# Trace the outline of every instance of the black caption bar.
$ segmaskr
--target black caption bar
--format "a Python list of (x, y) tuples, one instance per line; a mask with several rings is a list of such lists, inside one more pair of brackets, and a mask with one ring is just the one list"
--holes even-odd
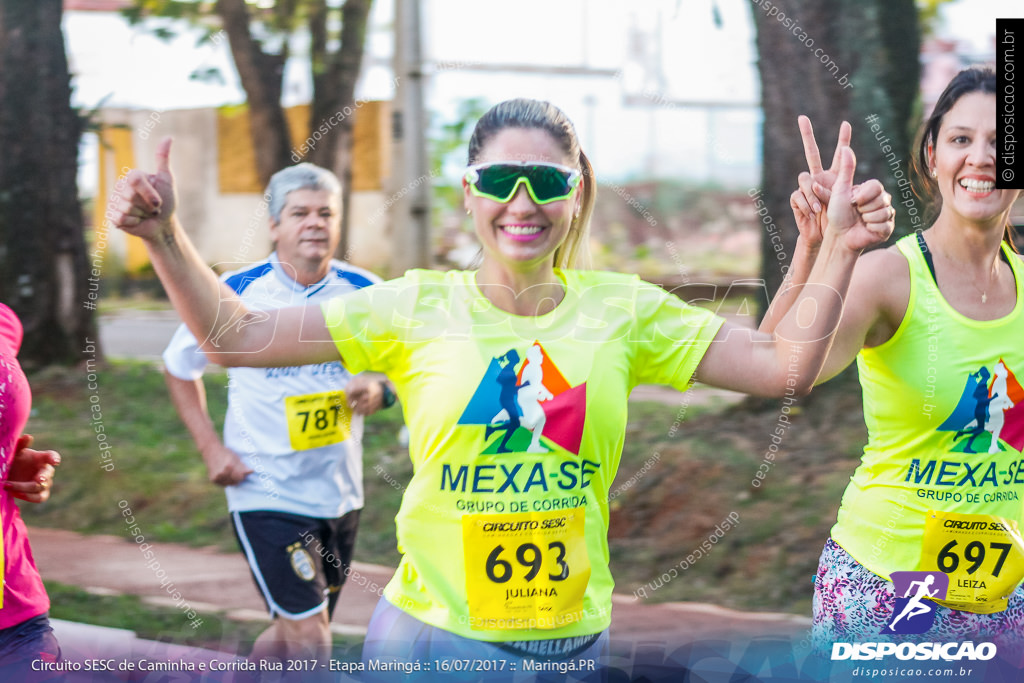
[(996, 18), (996, 91), (997, 113), (996, 140), (996, 189), (1024, 189), (1024, 130), (1018, 124), (1024, 117), (1018, 117), (1015, 97), (1018, 84), (1022, 89), (1022, 98), (1024, 98), (1024, 70), (1018, 80), (1018, 63), (1024, 69), (1016, 50), (1019, 44), (1024, 52), (1024, 18)]

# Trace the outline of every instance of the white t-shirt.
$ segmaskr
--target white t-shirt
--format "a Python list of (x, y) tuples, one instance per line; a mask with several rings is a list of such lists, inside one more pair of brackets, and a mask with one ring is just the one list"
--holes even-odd
[[(224, 443), (255, 471), (238, 485), (225, 487), (229, 511), (272, 510), (319, 518), (335, 518), (363, 506), (362, 473), (362, 417), (348, 412), (347, 403), (338, 396), (352, 376), (338, 361), (319, 364), (282, 368), (229, 368), (228, 408), (224, 426)], [(293, 281), (274, 254), (247, 268), (225, 274), (222, 278), (252, 310), (257, 310), (318, 303), (381, 281), (373, 273), (333, 259), (327, 277), (307, 288)], [(183, 324), (177, 331), (162, 356), (169, 374), (186, 381), (201, 378), (207, 360), (194, 337)]]

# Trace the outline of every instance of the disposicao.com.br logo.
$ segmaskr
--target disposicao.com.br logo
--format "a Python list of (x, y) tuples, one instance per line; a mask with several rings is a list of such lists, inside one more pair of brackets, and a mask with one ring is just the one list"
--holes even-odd
[(969, 641), (964, 643), (952, 642), (943, 643), (933, 642), (910, 643), (876, 642), (854, 643), (838, 642), (833, 644), (831, 655), (832, 661), (845, 660), (879, 660), (889, 656), (896, 656), (898, 660), (903, 660), (984, 661), (992, 660), (997, 652), (996, 644), (989, 642), (976, 644)]

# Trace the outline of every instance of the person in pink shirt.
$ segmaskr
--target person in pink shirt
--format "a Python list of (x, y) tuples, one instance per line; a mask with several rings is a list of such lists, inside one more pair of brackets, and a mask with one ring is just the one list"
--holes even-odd
[(43, 502), (48, 498), (55, 468), (61, 458), (55, 451), (37, 451), (29, 448), (33, 437), (21, 434), (30, 413), (31, 395), (27, 380), (16, 358), (24, 332), (19, 320), (10, 308), (0, 302), (0, 481), (4, 482), (0, 494), (0, 533), (2, 537), (2, 555), (0, 559), (3, 581), (0, 609), (0, 680), (25, 680), (34, 660), (56, 661), (60, 654), (60, 649), (48, 620), (49, 600), (33, 558), (25, 526), (15, 501), (16, 497), (31, 502)]

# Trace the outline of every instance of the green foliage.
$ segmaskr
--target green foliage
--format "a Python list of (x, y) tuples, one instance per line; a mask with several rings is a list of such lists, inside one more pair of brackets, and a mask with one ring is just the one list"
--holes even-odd
[(138, 23), (148, 16), (160, 16), (177, 19), (185, 19), (193, 21), (213, 11), (214, 2), (193, 2), (177, 0), (136, 0), (132, 5), (122, 10), (122, 14), (133, 24)]
[(211, 84), (226, 85), (226, 80), (221, 70), (215, 67), (208, 67), (206, 68), (198, 68), (189, 75), (189, 79)]
[(434, 225), (442, 224), (441, 216), (450, 211), (457, 211), (461, 205), (462, 189), (460, 184), (446, 175), (446, 171), (460, 171), (466, 164), (465, 154), (473, 127), (490, 105), (482, 98), (471, 98), (458, 103), (455, 119), (448, 121), (442, 120), (440, 115), (434, 111), (431, 115), (431, 129), (432, 133), (429, 137), (429, 148), (430, 168), (436, 172), (433, 183)]
[(958, 1), (956, 0), (916, 0), (916, 4), (918, 11), (920, 28), (923, 36), (928, 36), (933, 35), (937, 27), (939, 16), (939, 12), (942, 5)]
[[(180, 20), (202, 31), (197, 40), (197, 46), (217, 43), (222, 40), (222, 23), (217, 13), (217, 2), (193, 2), (186, 0), (134, 0), (132, 5), (121, 11), (132, 25), (137, 25), (148, 19), (167, 19), (164, 23), (148, 23), (147, 27), (154, 36), (162, 40), (170, 41), (180, 35)], [(278, 2), (247, 2), (250, 21), (249, 30), (263, 53), (287, 56), (289, 48), (289, 38), (294, 32), (310, 22), (312, 13), (321, 3), (310, 0), (285, 0)], [(198, 69), (189, 76), (192, 80), (224, 83), (224, 75), (216, 68)], [(331, 39), (339, 39), (340, 32), (334, 22), (324, 21), (324, 27)], [(313, 70), (318, 68), (314, 59)]]
[[(282, 0), (275, 2), (246, 2), (254, 33), (262, 44), (265, 52), (279, 54), (286, 49), (286, 38), (310, 21), (312, 15), (323, 6), (322, 0)], [(162, 18), (174, 20), (184, 20), (195, 26), (206, 28), (207, 32), (200, 38), (200, 44), (211, 41), (221, 23), (216, 19), (217, 13), (216, 2), (179, 0), (134, 0), (133, 4), (121, 12), (133, 24), (138, 24), (149, 18)], [(172, 25), (162, 25), (152, 29), (156, 37), (169, 40), (178, 34)], [(341, 29), (329, 22), (325, 25), (332, 27), (331, 38), (337, 38)], [(327, 11), (340, 13), (339, 7)]]
[[(454, 120), (442, 121), (439, 114), (433, 112), (431, 129), (435, 132), (431, 137), (430, 157), (432, 167), (441, 169), (450, 164), (465, 166), (465, 153), (473, 127), (490, 106), (484, 98), (476, 97), (459, 102)], [(457, 158), (453, 155), (457, 152), (463, 155)]]
[[(78, 108), (75, 111), (79, 119), (82, 133), (97, 133), (104, 128), (101, 113), (107, 102), (114, 93), (110, 93), (101, 98), (95, 107), (90, 109)], [(112, 127), (123, 127), (120, 125), (116, 125)]]
[[(159, 24), (147, 23), (150, 32), (157, 38), (168, 42), (176, 38), (181, 30), (178, 21), (184, 21), (193, 27), (204, 29), (197, 41), (197, 46), (216, 42), (219, 31), (219, 22), (215, 20), (213, 2), (193, 2), (177, 0), (135, 0), (133, 4), (120, 12), (133, 25), (139, 25), (148, 19), (161, 18), (169, 20)], [(225, 76), (215, 67), (194, 70), (188, 77), (192, 80), (211, 83), (225, 83)]]
[[(203, 20), (213, 13), (214, 2), (192, 2), (177, 0), (135, 0), (135, 2), (121, 11), (122, 15), (133, 25), (139, 25), (148, 18), (159, 17), (171, 20), (184, 20), (194, 25), (210, 25)], [(173, 24), (169, 22), (151, 28), (152, 33), (157, 37), (163, 40), (170, 40), (178, 36)]]
[[(49, 505), (24, 506), (22, 516), (32, 525), (128, 537), (117, 503), (123, 499), (132, 507), (147, 539), (234, 550), (238, 548), (230, 527), (222, 488), (208, 482), (204, 463), (178, 417), (168, 395), (161, 372), (148, 363), (118, 362), (102, 368), (54, 368), (29, 376), (33, 391), (33, 414), (25, 431), (35, 436), (36, 447), (57, 450), (63, 457)], [(412, 473), (405, 449), (395, 440), (403, 420), (398, 407), (380, 412), (366, 420), (364, 439), (365, 499), (375, 501), (362, 515), (357, 553), (362, 561), (393, 565), (398, 561), (393, 520), (402, 493), (389, 480), (405, 485)], [(226, 373), (212, 371), (205, 376), (210, 413), (219, 426), (226, 411)], [(102, 430), (113, 467), (105, 470), (96, 430)], [(98, 387), (94, 392), (86, 387), (90, 380)], [(379, 463), (387, 478), (376, 472)], [(87, 381), (90, 371), (96, 376)]]

